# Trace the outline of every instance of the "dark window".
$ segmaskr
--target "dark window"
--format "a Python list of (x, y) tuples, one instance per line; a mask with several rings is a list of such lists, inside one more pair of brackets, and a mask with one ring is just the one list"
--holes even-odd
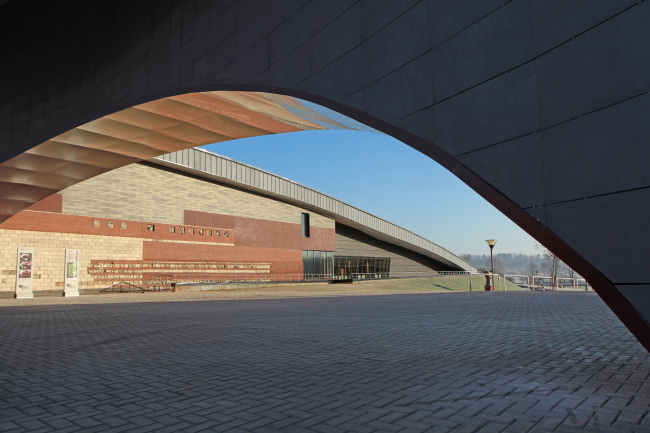
[(323, 251), (318, 251), (302, 250), (303, 272), (306, 276), (307, 279), (312, 279), (331, 278), (334, 270), (334, 261), (333, 252)]
[(338, 278), (384, 278), (389, 276), (390, 270), (390, 258), (383, 257), (367, 257), (345, 256), (333, 256), (332, 261), (332, 267), (333, 275)]
[(175, 228), (174, 226), (170, 226), (170, 233), (175, 233)]
[(310, 227), (309, 214), (307, 213), (302, 213), (301, 221), (302, 231), (302, 237), (310, 237)]
[(155, 230), (155, 226), (152, 224), (148, 224), (147, 226), (147, 230), (149, 231), (153, 231)]

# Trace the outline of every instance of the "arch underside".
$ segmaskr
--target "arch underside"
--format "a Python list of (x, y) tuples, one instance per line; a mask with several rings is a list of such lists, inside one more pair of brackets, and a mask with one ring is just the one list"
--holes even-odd
[[(554, 2), (527, 0), (471, 2), (435, 0), (394, 2), (379, 8), (374, 1), (270, 1), (257, 5), (245, 0), (181, 0), (143, 5), (138, 2), (49, 2), (36, 12), (25, 2), (13, 0), (0, 7), (0, 55), (15, 61), (1, 70), (1, 162), (26, 154), (20, 167), (29, 167), (29, 158), (61, 156), (28, 154), (32, 148), (102, 116), (155, 100), (190, 93), (224, 90), (269, 92), (296, 97), (326, 106), (404, 142), (439, 162), (587, 279), (613, 311), (648, 349), (650, 345), (650, 274), (648, 267), (650, 189), (647, 115), (650, 105), (650, 2)], [(1, 213), (7, 217), (48, 192), (46, 183), (18, 187), (10, 182), (0, 187), (9, 192)], [(93, 162), (89, 166), (68, 166), (80, 178), (107, 168)], [(143, 153), (115, 152), (127, 163), (144, 156), (147, 142), (124, 146), (142, 149)], [(63, 188), (68, 180), (58, 166), (47, 174)], [(15, 180), (25, 168), (7, 167)], [(283, 127), (301, 128), (281, 121)]]
[(7, 161), (0, 164), (0, 223), (44, 198), (80, 182), (110, 170), (165, 154), (198, 146), (237, 139), (273, 134), (310, 130), (327, 129), (313, 120), (340, 128), (344, 126), (309, 109), (293, 98), (277, 95), (252, 92), (202, 92), (175, 96), (152, 101), (110, 114), (82, 125), (48, 140)]

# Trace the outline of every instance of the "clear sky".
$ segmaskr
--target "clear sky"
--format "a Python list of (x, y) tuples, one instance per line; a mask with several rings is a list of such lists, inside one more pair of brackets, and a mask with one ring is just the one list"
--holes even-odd
[[(336, 130), (304, 131), (243, 139), (203, 146), (208, 150), (263, 169), (308, 186), (412, 231), (457, 254), (489, 254), (489, 249), (484, 239), (497, 238), (495, 253), (511, 253), (536, 254), (533, 239), (452, 174), (428, 157), (393, 138), (367, 129), (363, 131)], [(353, 120), (345, 118), (349, 126), (359, 126)], [(319, 106), (319, 112), (328, 111)], [(311, 108), (318, 107), (305, 102)]]
[(322, 192), (405, 228), (432, 241), (455, 254), (489, 254), (485, 239), (498, 239), (494, 252), (507, 253), (536, 254), (533, 239), (458, 179), (431, 159), (394, 138), (370, 132), (335, 130), (295, 132), (242, 139), (209, 145), (205, 149), (277, 174)]

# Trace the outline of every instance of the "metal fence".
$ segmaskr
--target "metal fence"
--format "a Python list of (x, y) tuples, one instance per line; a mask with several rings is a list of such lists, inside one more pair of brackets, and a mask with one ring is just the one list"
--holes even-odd
[(372, 280), (383, 279), (428, 278), (455, 276), (468, 276), (470, 272), (460, 271), (443, 271), (439, 272), (398, 272), (376, 273), (355, 273), (351, 275), (337, 276), (330, 274), (218, 274), (188, 274), (151, 276), (145, 284), (152, 291), (169, 291), (173, 287), (182, 285), (250, 283), (270, 283), (327, 282), (337, 280)]

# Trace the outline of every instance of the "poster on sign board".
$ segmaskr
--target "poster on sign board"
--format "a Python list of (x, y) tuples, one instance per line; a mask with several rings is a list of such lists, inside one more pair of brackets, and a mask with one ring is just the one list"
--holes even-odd
[(67, 297), (72, 296), (79, 296), (79, 250), (75, 249), (66, 249), (65, 252), (64, 286), (64, 291), (63, 295)]
[(16, 286), (15, 293), (15, 298), (33, 298), (33, 282), (34, 260), (34, 248), (28, 247), (18, 247), (17, 254)]

